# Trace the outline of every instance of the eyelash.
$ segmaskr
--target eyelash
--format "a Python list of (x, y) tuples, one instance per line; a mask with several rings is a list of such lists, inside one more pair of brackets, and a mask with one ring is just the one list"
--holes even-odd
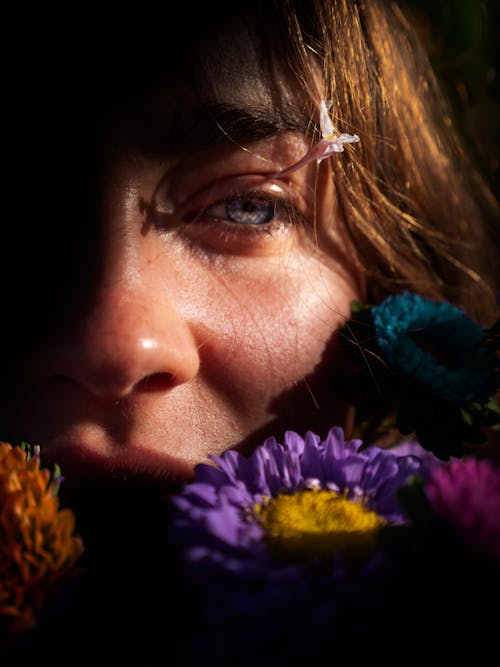
[[(187, 224), (199, 224), (219, 227), (220, 232), (250, 236), (263, 235), (271, 236), (276, 233), (281, 231), (290, 225), (305, 224), (305, 220), (303, 216), (289, 198), (283, 195), (276, 195), (260, 189), (252, 188), (239, 191), (232, 190), (227, 196), (216, 199), (207, 205), (203, 205), (183, 215), (182, 221)], [(235, 216), (239, 214), (251, 216), (259, 214), (259, 205), (265, 205), (269, 205), (270, 218), (264, 222), (240, 222), (234, 219), (231, 220), (231, 215)], [(238, 204), (250, 203), (256, 210), (237, 210)], [(236, 210), (232, 213), (227, 209), (231, 204), (236, 205)], [(224, 208), (223, 214), (213, 210)]]

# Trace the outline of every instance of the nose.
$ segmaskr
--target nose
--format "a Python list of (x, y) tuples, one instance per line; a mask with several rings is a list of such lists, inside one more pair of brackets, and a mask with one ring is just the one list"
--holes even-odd
[(39, 380), (55, 380), (75, 383), (96, 397), (116, 401), (137, 392), (166, 391), (191, 380), (198, 374), (199, 362), (198, 348), (186, 320), (168, 298), (160, 298), (152, 288), (148, 289), (143, 285), (136, 286), (118, 285), (101, 289), (89, 311), (75, 330), (54, 345), (48, 345), (32, 367)]

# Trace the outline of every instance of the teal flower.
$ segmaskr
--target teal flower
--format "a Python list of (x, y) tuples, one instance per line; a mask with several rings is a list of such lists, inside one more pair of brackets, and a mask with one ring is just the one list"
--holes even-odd
[(438, 301), (408, 292), (388, 297), (377, 306), (353, 305), (353, 316), (340, 331), (340, 338), (355, 366), (334, 379), (336, 387), (357, 410), (357, 435), (367, 444), (374, 443), (389, 430), (406, 436), (412, 433), (424, 448), (444, 460), (464, 454), (464, 444), (481, 444), (487, 439), (486, 430), (500, 423), (500, 411), (493, 398), (499, 386), (498, 324), (487, 330), (468, 317), (463, 310), (445, 301)]
[(405, 378), (426, 389), (451, 404), (461, 404), (469, 402), (486, 402), (495, 390), (495, 374), (498, 364), (496, 356), (485, 344), (484, 331), (459, 308), (448, 303), (424, 298), (416, 294), (405, 292), (400, 295), (390, 296), (379, 305), (372, 308), (372, 314), (378, 346), (386, 362)]

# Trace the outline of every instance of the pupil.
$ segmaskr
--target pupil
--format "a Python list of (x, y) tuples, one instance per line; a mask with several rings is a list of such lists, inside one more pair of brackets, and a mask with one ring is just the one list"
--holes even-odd
[(265, 224), (271, 220), (274, 216), (274, 205), (270, 202), (235, 198), (228, 201), (226, 207), (228, 217), (231, 221), (242, 224), (259, 225)]

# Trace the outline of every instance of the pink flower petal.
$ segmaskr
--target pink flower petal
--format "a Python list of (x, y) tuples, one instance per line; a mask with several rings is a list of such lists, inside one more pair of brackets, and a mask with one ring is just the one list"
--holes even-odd
[(479, 460), (469, 457), (464, 459), (453, 460), (447, 465), (438, 466), (433, 472), (426, 489), (426, 493), (436, 513), (455, 527), (462, 534), (464, 538), (483, 552), (488, 553), (500, 562), (500, 469), (487, 460)]
[(333, 154), (337, 152), (344, 152), (343, 143), (354, 143), (359, 141), (359, 137), (356, 135), (343, 134), (332, 139), (322, 139), (313, 145), (308, 151), (300, 160), (283, 170), (271, 174), (269, 178), (278, 178), (289, 174), (303, 167), (311, 162), (315, 161), (319, 163)]

